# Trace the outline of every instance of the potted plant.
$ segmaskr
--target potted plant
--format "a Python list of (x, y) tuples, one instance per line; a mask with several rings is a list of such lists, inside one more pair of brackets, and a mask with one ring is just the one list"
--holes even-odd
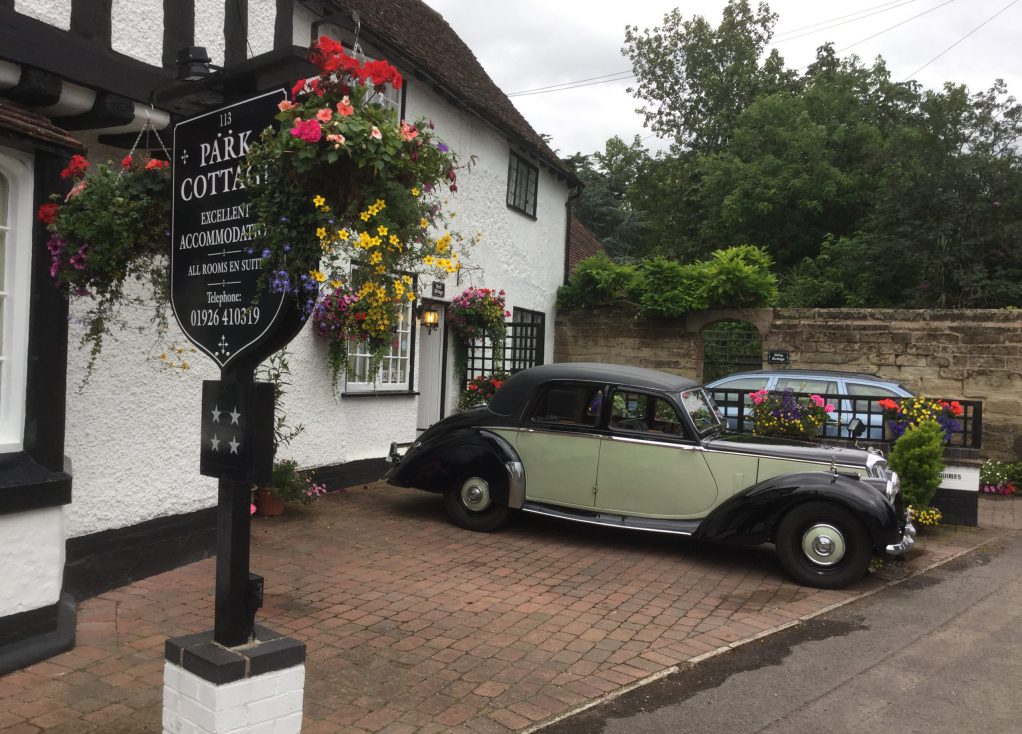
[(884, 439), (895, 442), (911, 427), (929, 421), (935, 422), (944, 430), (944, 443), (948, 445), (954, 432), (961, 429), (961, 423), (958, 419), (964, 414), (964, 409), (958, 401), (936, 401), (920, 396), (896, 401), (888, 398), (877, 402), (883, 408), (884, 424)]
[[(345, 366), (346, 343), (358, 338), (378, 339), (369, 346), (376, 355), (384, 348), (384, 336), (394, 331), (398, 315), (416, 295), (411, 274), (430, 271), (440, 278), (459, 270), (460, 236), (447, 230), (441, 191), (457, 191), (458, 158), (435, 134), (433, 122), (423, 118), (409, 123), (386, 106), (383, 94), (388, 84), (399, 89), (403, 78), (387, 61), (362, 62), (346, 54), (340, 44), (324, 36), (310, 48), (309, 59), (318, 67), (319, 76), (296, 82), (289, 99), (279, 103), (278, 127), (268, 128), (248, 150), (246, 183), (252, 211), (262, 231), (264, 276), (269, 289), (292, 291), (312, 316), (321, 284), (329, 286), (328, 298), (337, 294), (319, 313), (317, 334), (331, 341), (330, 356), (335, 378)], [(357, 328), (340, 327), (337, 319), (347, 298), (358, 292), (366, 323)], [(310, 271), (307, 262), (320, 263)]]
[(890, 468), (898, 474), (905, 502), (921, 527), (932, 527), (941, 523), (940, 511), (929, 506), (941, 482), (941, 473), (944, 468), (942, 457), (946, 438), (946, 429), (937, 420), (926, 420), (907, 427), (892, 447), (889, 457)]
[(835, 411), (834, 406), (827, 403), (821, 396), (814, 394), (807, 397), (796, 397), (791, 389), (786, 389), (779, 394), (763, 389), (749, 394), (753, 403), (754, 433), (759, 435), (778, 436), (806, 439), (816, 437), (829, 418), (828, 413)]
[(465, 388), (458, 397), (458, 410), (463, 411), (481, 405), (487, 404), (497, 390), (509, 376), (506, 372), (501, 372), (488, 375), (481, 375), (469, 380)]
[(325, 485), (316, 483), (311, 475), (299, 471), (297, 461), (290, 459), (274, 461), (271, 484), (255, 489), (254, 497), (257, 513), (263, 516), (277, 516), (283, 513), (286, 504), (297, 502), (304, 504), (311, 504), (327, 491)]
[(506, 318), (512, 315), (506, 310), (505, 291), (486, 288), (468, 287), (447, 306), (447, 322), (451, 327), (459, 346), (456, 352), (456, 367), (459, 374), (464, 375), (466, 367), (467, 351), (471, 342), (478, 338), (488, 338), (492, 346), (493, 364), (502, 363), (504, 345), (506, 334)]
[[(87, 378), (101, 349), (103, 337), (116, 321), (119, 307), (126, 303), (148, 304), (154, 308), (152, 321), (161, 335), (167, 327), (166, 307), (169, 303), (169, 286), (166, 273), (166, 256), (168, 252), (171, 199), (170, 162), (129, 154), (121, 160), (119, 171), (102, 164), (94, 166), (82, 155), (75, 155), (60, 175), (73, 183), (66, 197), (54, 194), (52, 202), (40, 206), (36, 217), (52, 232), (47, 247), (51, 260), (50, 276), (74, 298), (90, 298), (91, 304), (85, 317), (86, 329), (81, 341), (92, 346), (86, 372)], [(125, 285), (135, 280), (145, 286), (146, 297), (130, 295)]]

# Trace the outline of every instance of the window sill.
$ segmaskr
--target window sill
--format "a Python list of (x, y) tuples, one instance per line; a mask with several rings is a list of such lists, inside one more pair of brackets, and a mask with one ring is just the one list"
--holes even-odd
[(417, 396), (421, 393), (417, 391), (401, 390), (385, 390), (387, 391), (342, 392), (340, 398), (368, 398), (391, 397), (404, 397)]
[(508, 209), (534, 221), (538, 221), (537, 216), (515, 206), (510, 204), (506, 204)]

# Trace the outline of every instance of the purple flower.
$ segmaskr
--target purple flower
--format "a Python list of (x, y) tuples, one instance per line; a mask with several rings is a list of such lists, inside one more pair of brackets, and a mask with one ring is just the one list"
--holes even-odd
[(445, 143), (438, 141), (437, 146), (439, 152), (443, 153), (447, 153), (449, 150), (449, 148)]

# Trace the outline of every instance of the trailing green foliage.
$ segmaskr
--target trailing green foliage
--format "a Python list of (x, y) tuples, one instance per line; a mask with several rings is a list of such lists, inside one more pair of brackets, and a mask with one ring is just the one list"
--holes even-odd
[(940, 475), (944, 468), (943, 457), (945, 431), (936, 421), (927, 421), (909, 427), (895, 443), (890, 453), (889, 462), (891, 469), (898, 473), (905, 502), (918, 510), (927, 508), (940, 484)]
[(621, 303), (635, 304), (641, 316), (677, 318), (689, 312), (721, 307), (754, 307), (771, 305), (777, 295), (776, 277), (770, 272), (771, 258), (760, 248), (748, 244), (714, 251), (709, 260), (690, 263), (682, 263), (662, 257), (647, 258), (636, 265), (617, 264), (601, 253), (579, 263), (569, 282), (558, 290), (558, 307), (568, 310), (577, 310)]

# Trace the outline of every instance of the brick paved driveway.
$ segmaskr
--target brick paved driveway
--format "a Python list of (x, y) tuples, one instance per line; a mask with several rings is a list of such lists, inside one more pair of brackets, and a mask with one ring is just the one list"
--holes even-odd
[[(258, 621), (308, 643), (304, 733), (367, 732), (507, 731), (525, 729), (680, 664), (821, 611), (1004, 534), (1005, 530), (946, 529), (926, 539), (906, 568), (883, 570), (846, 591), (823, 591), (797, 586), (786, 578), (769, 550), (730, 550), (680, 539), (590, 528), (525, 516), (496, 534), (475, 534), (447, 524), (438, 496), (375, 484), (330, 495), (311, 508), (290, 508), (282, 518), (253, 520), (253, 570), (266, 576), (266, 599)], [(0, 679), (0, 730), (6, 734), (37, 731), (112, 734), (160, 731), (164, 638), (212, 628), (214, 562), (210, 559), (115, 590), (80, 604), (76, 649)]]

